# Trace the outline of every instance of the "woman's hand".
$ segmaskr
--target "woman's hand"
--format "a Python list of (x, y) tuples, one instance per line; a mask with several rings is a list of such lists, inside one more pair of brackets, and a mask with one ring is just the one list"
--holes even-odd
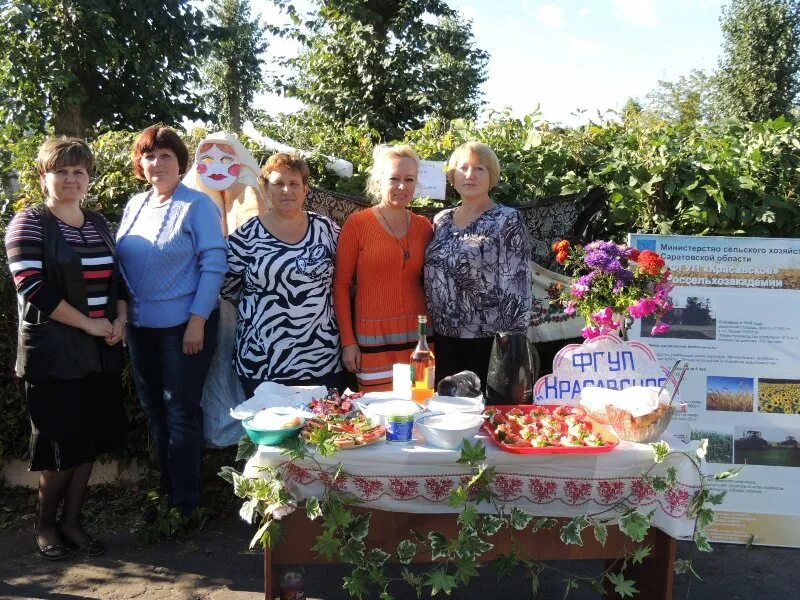
[(361, 352), (359, 346), (356, 344), (352, 344), (343, 348), (342, 362), (345, 368), (349, 371), (357, 374), (361, 368)]
[(125, 342), (125, 336), (127, 320), (123, 314), (115, 319), (112, 324), (112, 335), (106, 336), (105, 341), (110, 347), (122, 340), (124, 346)]
[(183, 339), (183, 353), (189, 355), (198, 354), (203, 348), (205, 319), (197, 315), (192, 314), (188, 322)]
[(111, 322), (105, 318), (87, 318), (83, 327), (83, 331), (92, 336), (107, 338), (112, 335), (113, 328)]

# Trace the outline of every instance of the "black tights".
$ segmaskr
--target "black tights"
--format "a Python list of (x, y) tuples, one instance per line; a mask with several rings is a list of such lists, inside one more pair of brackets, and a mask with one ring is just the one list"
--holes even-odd
[(37, 525), (38, 538), (41, 545), (47, 545), (59, 542), (59, 535), (56, 528), (58, 508), (63, 499), (62, 519), (59, 526), (69, 537), (79, 543), (85, 542), (89, 538), (80, 525), (80, 516), (89, 480), (93, 467), (93, 463), (84, 463), (72, 469), (61, 471), (41, 471), (39, 481)]

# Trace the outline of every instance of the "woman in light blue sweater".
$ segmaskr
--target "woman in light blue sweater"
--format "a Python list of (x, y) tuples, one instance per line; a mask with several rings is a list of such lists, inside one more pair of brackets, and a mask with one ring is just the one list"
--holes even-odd
[(133, 164), (135, 175), (153, 185), (149, 191), (133, 196), (126, 206), (117, 236), (118, 252), (123, 274), (130, 293), (127, 336), (137, 394), (148, 418), (151, 437), (156, 448), (161, 470), (161, 491), (169, 506), (177, 508), (186, 516), (199, 506), (202, 489), (203, 432), (201, 403), (202, 391), (216, 343), (219, 292), (226, 272), (226, 245), (222, 232), (220, 210), (206, 194), (186, 187), (180, 180), (188, 165), (188, 148), (172, 129), (154, 126), (143, 131), (136, 140), (133, 151)]

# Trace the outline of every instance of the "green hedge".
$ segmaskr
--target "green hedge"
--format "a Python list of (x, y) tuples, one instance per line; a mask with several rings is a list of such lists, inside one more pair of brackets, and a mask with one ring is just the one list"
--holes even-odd
[[(800, 124), (781, 119), (760, 123), (725, 122), (708, 125), (678, 125), (643, 115), (571, 129), (552, 127), (533, 114), (519, 119), (497, 112), (484, 123), (430, 119), (422, 129), (407, 133), (404, 140), (414, 145), (422, 158), (445, 160), (457, 145), (472, 138), (489, 144), (497, 153), (503, 168), (501, 184), (492, 192), (495, 200), (512, 205), (532, 198), (582, 192), (592, 187), (602, 187), (610, 193), (611, 218), (605, 225), (605, 236), (621, 239), (630, 231), (696, 235), (732, 235), (796, 237), (800, 231)], [(259, 121), (259, 129), (276, 140), (311, 151), (312, 185), (360, 196), (370, 162), (375, 132), (353, 125), (328, 123), (318, 115), (302, 114)], [(3, 252), (0, 267), (6, 275), (0, 278), (0, 421), (0, 458), (24, 455), (29, 430), (19, 383), (13, 376), (17, 315), (14, 292)], [(135, 135), (129, 132), (109, 132), (91, 141), (97, 164), (87, 204), (117, 222), (128, 197), (144, 188), (130, 170), (130, 151)], [(0, 145), (0, 174), (7, 196), (0, 222), (1, 234), (16, 209), (43, 199), (32, 161), (43, 136), (34, 135)], [(146, 444), (144, 418), (133, 395), (129, 376), (126, 372), (126, 402), (133, 425), (129, 447), (132, 454), (143, 455)], [(351, 179), (338, 179), (325, 171), (325, 154), (353, 161), (356, 175)], [(198, 129), (186, 138), (191, 151), (206, 132)], [(268, 153), (245, 139), (261, 163)], [(8, 189), (15, 172), (19, 178), (19, 190), (12, 195)], [(456, 201), (456, 193), (450, 188), (445, 205)]]

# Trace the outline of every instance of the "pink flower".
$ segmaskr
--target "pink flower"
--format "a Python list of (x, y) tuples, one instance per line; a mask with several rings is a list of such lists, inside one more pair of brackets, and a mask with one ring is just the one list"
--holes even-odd
[(614, 315), (613, 311), (610, 307), (606, 307), (590, 315), (592, 320), (599, 325), (604, 325), (608, 326), (619, 327), (619, 323), (614, 321)]
[(634, 318), (642, 318), (654, 313), (659, 308), (659, 304), (654, 298), (643, 298), (630, 306), (629, 309), (630, 315)]
[(584, 294), (590, 290), (588, 286), (578, 282), (572, 283), (571, 291), (571, 295), (577, 298), (583, 298)]
[(593, 339), (597, 337), (602, 334), (601, 328), (593, 326), (587, 326), (580, 330), (582, 335), (585, 339)]
[(563, 311), (565, 315), (572, 316), (576, 313), (576, 303), (571, 301), (566, 303), (564, 307), (564, 311)]
[(651, 330), (651, 335), (656, 335), (670, 331), (670, 325), (661, 321), (657, 321), (653, 328)]

